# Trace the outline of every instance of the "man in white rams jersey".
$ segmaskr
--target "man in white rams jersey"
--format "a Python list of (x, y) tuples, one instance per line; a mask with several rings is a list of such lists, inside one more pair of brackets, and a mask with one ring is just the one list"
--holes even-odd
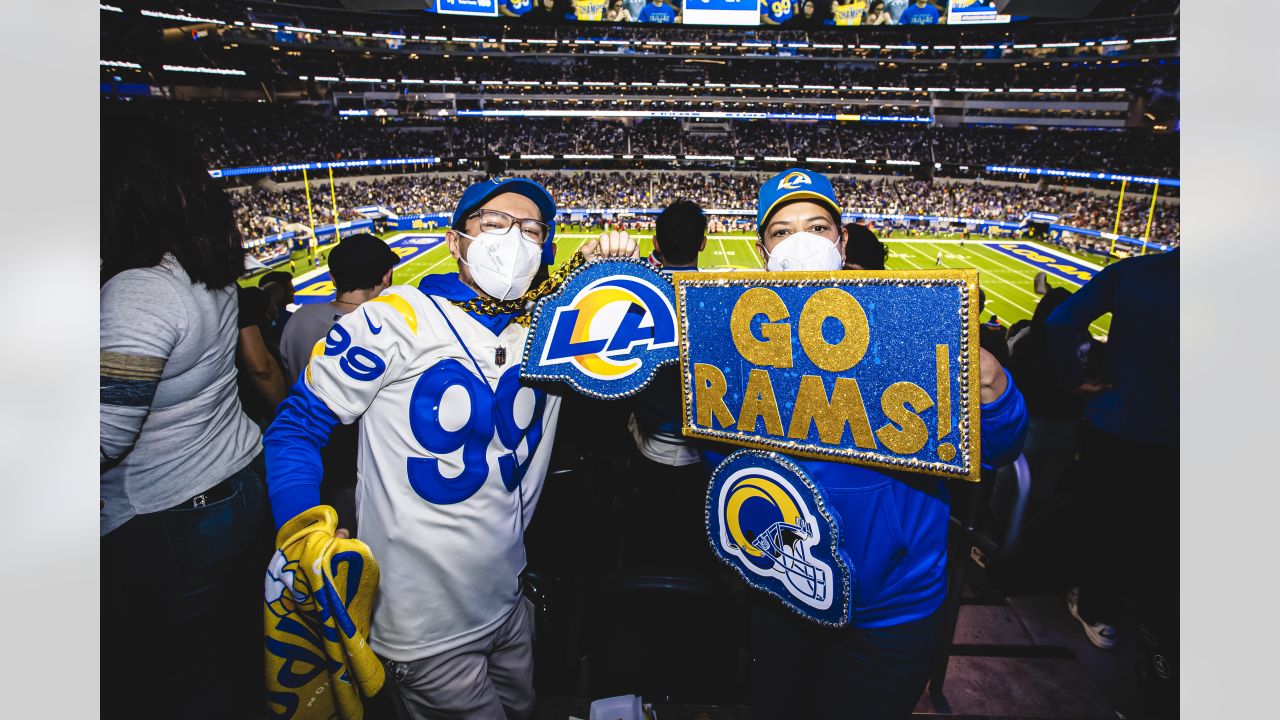
[[(526, 563), (522, 536), (536, 505), (548, 465), (561, 398), (520, 384), (519, 365), (528, 326), (519, 319), (526, 312), (526, 293), (539, 266), (553, 261), (555, 204), (545, 189), (530, 180), (498, 178), (473, 185), (462, 195), (446, 238), (460, 272), (427, 276), (418, 287), (393, 286), (335, 323), (280, 409), (264, 440), (272, 511), (278, 528), (301, 511), (319, 504), (320, 451), (335, 424), (361, 421), (356, 505), (360, 535), (379, 563), (380, 580), (372, 618), (369, 645), (384, 661), (411, 717), (488, 718), (527, 717), (533, 708), (531, 625), (518, 578)], [(582, 248), (583, 257), (638, 256), (638, 247), (625, 233), (611, 232)]]

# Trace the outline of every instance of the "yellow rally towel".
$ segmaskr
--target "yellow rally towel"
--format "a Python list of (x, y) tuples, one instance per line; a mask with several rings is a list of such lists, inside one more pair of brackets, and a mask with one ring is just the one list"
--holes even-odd
[(298, 514), (282, 527), (277, 536), (277, 550), (267, 570), (265, 581), (265, 642), (268, 712), (275, 718), (360, 720), (364, 714), (361, 696), (369, 697), (382, 690), (386, 671), (367, 644), (372, 607), (379, 578), (379, 569), (367, 545), (359, 540), (336, 538), (337, 516), (332, 507), (322, 505)]

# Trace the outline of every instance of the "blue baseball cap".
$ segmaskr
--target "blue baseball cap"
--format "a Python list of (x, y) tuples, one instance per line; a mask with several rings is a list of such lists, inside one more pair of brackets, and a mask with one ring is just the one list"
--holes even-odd
[(772, 177), (761, 186), (758, 197), (757, 227), (758, 232), (762, 232), (771, 214), (783, 203), (794, 200), (811, 200), (830, 208), (839, 224), (841, 217), (841, 211), (833, 186), (828, 178), (824, 175), (801, 168), (790, 168)]
[(469, 214), (499, 194), (510, 192), (519, 194), (532, 200), (540, 211), (542, 221), (549, 225), (548, 235), (542, 247), (542, 263), (551, 264), (554, 260), (554, 251), (552, 247), (555, 231), (556, 204), (547, 190), (538, 183), (526, 178), (516, 178), (496, 177), (471, 185), (462, 195), (451, 219), (451, 227), (460, 227), (464, 218)]

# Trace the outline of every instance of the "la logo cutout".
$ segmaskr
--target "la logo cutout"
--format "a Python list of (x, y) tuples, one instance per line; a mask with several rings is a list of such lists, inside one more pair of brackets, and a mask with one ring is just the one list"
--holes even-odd
[(523, 379), (565, 382), (582, 394), (601, 399), (628, 397), (648, 385), (660, 367), (679, 361), (674, 291), (669, 281), (643, 261), (628, 258), (590, 263), (572, 273), (557, 291), (539, 301), (533, 316), (524, 355), (521, 374)]

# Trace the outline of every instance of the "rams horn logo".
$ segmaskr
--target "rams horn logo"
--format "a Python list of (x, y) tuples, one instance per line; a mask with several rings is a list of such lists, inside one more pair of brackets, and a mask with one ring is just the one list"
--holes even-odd
[(307, 609), (311, 593), (300, 591), (296, 584), (305, 585), (305, 574), (300, 572), (297, 560), (288, 559), (281, 551), (277, 550), (270, 563), (265, 576), (265, 601), (270, 611), (278, 617), (284, 617), (298, 609)]
[(796, 599), (816, 609), (825, 610), (833, 605), (832, 568), (811, 555), (812, 548), (824, 541), (817, 529), (823, 526), (810, 516), (796, 489), (780, 475), (766, 468), (752, 467), (738, 471), (727, 480), (721, 490), (718, 507), (722, 517), (720, 541), (724, 550), (741, 559), (746, 567), (758, 575), (782, 580)]
[(793, 190), (798, 188), (802, 185), (807, 185), (812, 184), (812, 180), (806, 173), (796, 171), (789, 174), (783, 178), (778, 183), (778, 187), (781, 189)]
[(677, 340), (674, 309), (662, 292), (643, 279), (615, 275), (592, 283), (581, 290), (565, 305), (556, 310), (541, 360), (543, 366), (570, 363), (588, 376), (600, 380), (613, 380), (626, 377), (638, 371), (645, 363), (632, 352), (639, 345), (657, 349), (675, 346)]

